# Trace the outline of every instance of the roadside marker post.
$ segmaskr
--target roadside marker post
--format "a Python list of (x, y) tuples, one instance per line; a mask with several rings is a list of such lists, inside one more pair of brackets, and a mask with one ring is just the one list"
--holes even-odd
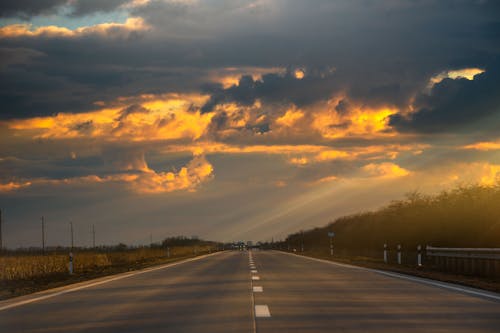
[(333, 238), (335, 235), (333, 231), (329, 232), (328, 231), (328, 236), (330, 240), (330, 255), (333, 256)]
[(402, 262), (401, 258), (402, 260), (401, 255), (401, 246), (399, 243), (397, 246), (397, 261), (400, 266)]
[(417, 263), (418, 267), (421, 267), (422, 265), (422, 255), (421, 251), (422, 249), (421, 245), (418, 245), (417, 248), (418, 255), (417, 256)]
[(301, 232), (301, 252), (304, 252), (304, 235), (302, 229)]
[(69, 254), (69, 274), (72, 275), (73, 273), (73, 254), (71, 251)]
[(383, 258), (385, 263), (388, 263), (388, 247), (386, 243), (384, 245)]

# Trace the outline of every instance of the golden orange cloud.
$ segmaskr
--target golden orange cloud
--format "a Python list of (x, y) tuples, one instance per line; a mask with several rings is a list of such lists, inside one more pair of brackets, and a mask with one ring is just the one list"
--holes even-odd
[(296, 123), (298, 121), (304, 117), (304, 113), (301, 111), (294, 108), (291, 109), (286, 111), (286, 113), (280, 117), (276, 119), (276, 124), (287, 127), (293, 127)]
[(486, 162), (474, 162), (472, 163), (459, 163), (450, 167), (444, 178), (444, 181), (450, 184), (463, 183), (477, 183), (488, 186), (498, 184), (500, 180), (500, 165)]
[(0, 38), (36, 37), (57, 37), (70, 38), (93, 35), (103, 37), (127, 37), (131, 32), (138, 31), (146, 31), (151, 29), (151, 27), (145, 23), (143, 19), (139, 17), (134, 17), (132, 18), (128, 18), (125, 23), (105, 23), (77, 28), (73, 30), (64, 27), (54, 26), (45, 26), (33, 28), (32, 24), (18, 24), (8, 25), (0, 28)]
[(404, 177), (410, 174), (409, 170), (405, 169), (394, 163), (386, 162), (382, 163), (371, 163), (366, 165), (362, 167), (362, 170), (368, 174), (368, 175), (373, 177), (392, 178)]
[(387, 145), (374, 145), (362, 147), (353, 147), (340, 150), (325, 146), (315, 146), (320, 149), (315, 151), (314, 150), (306, 151), (306, 148), (296, 153), (302, 153), (302, 156), (294, 157), (289, 160), (290, 163), (298, 165), (302, 165), (325, 162), (337, 160), (350, 160), (361, 159), (366, 160), (389, 159), (396, 159), (401, 152), (411, 152), (414, 154), (419, 154), (430, 146), (426, 144), (409, 144), (407, 145), (393, 144)]
[(500, 142), (498, 141), (486, 141), (482, 142), (478, 142), (473, 144), (466, 145), (461, 147), (463, 149), (478, 150), (483, 151), (496, 150), (500, 150)]
[(3, 184), (0, 183), (0, 192), (7, 192), (16, 190), (31, 186), (32, 183), (28, 181), (22, 182), (16, 182), (13, 181)]
[(209, 72), (208, 79), (213, 82), (219, 83), (226, 89), (232, 86), (238, 86), (240, 80), (243, 75), (247, 75), (251, 76), (254, 81), (262, 80), (263, 75), (270, 74), (283, 74), (286, 72), (286, 68), (282, 67), (262, 67), (244, 66), (239, 67), (230, 67), (218, 68)]
[(339, 177), (335, 176), (327, 176), (316, 180), (308, 184), (309, 185), (316, 185), (333, 182), (334, 181), (338, 181), (339, 179)]
[(337, 139), (347, 137), (362, 137), (366, 138), (385, 137), (395, 136), (396, 132), (389, 126), (389, 117), (399, 111), (393, 108), (384, 108), (374, 109), (364, 106), (362, 107), (355, 107), (350, 111), (343, 114), (333, 110), (319, 110), (313, 114), (312, 128), (320, 133), (323, 138), (330, 139)]
[(157, 172), (149, 168), (145, 163), (142, 165), (130, 165), (128, 169), (141, 171), (134, 173), (123, 173), (106, 176), (89, 175), (87, 176), (59, 179), (35, 178), (30, 180), (0, 184), (0, 192), (6, 192), (18, 190), (38, 185), (49, 185), (56, 186), (67, 185), (82, 186), (101, 183), (112, 183), (123, 184), (135, 192), (145, 194), (157, 194), (183, 190), (194, 191), (202, 183), (210, 180), (213, 176), (213, 166), (202, 156), (194, 156), (190, 162), (178, 172)]
[(475, 75), (485, 72), (485, 69), (475, 68), (465, 68), (463, 69), (454, 70), (446, 71), (442, 72), (432, 77), (429, 82), (428, 88), (430, 88), (436, 84), (447, 78), (455, 79), (460, 78), (464, 78), (469, 80), (473, 80)]
[(142, 141), (171, 140), (187, 138), (194, 140), (198, 139), (205, 133), (214, 114), (202, 114), (198, 111), (191, 111), (192, 105), (200, 105), (207, 100), (208, 96), (196, 95), (169, 94), (164, 96), (153, 98), (147, 95), (140, 105), (143, 109), (128, 113), (125, 107), (104, 108), (96, 111), (81, 113), (61, 113), (51, 116), (6, 121), (7, 128), (34, 133), (34, 138), (52, 138), (56, 139), (81, 138), (98, 138), (110, 141), (124, 140), (138, 142)]

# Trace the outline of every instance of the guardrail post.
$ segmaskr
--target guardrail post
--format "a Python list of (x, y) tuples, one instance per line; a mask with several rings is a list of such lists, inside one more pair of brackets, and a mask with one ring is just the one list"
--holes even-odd
[(388, 256), (387, 245), (385, 242), (384, 246), (383, 257), (385, 263), (388, 263)]
[(73, 273), (73, 254), (71, 251), (69, 254), (69, 267), (68, 265), (69, 270), (69, 274), (72, 275)]
[(422, 256), (421, 249), (422, 249), (421, 245), (418, 245), (417, 248), (417, 254), (418, 252), (417, 259), (417, 266), (420, 267), (422, 266)]
[(400, 266), (401, 264), (401, 246), (399, 243), (397, 246), (397, 261)]

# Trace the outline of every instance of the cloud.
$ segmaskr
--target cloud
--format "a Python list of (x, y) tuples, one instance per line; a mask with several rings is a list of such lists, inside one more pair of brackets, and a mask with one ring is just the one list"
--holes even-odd
[(277, 118), (276, 120), (276, 124), (287, 127), (293, 127), (296, 123), (298, 121), (304, 117), (304, 113), (302, 111), (298, 110), (287, 110), (285, 114), (282, 116)]
[(417, 178), (422, 179), (427, 175), (427, 182), (434, 182), (436, 186), (447, 188), (459, 185), (478, 184), (489, 186), (498, 184), (500, 180), (500, 164), (492, 163), (484, 161), (475, 161), (473, 162), (461, 162), (449, 163), (444, 167), (434, 167), (416, 174)]
[(500, 141), (481, 141), (483, 142), (478, 142), (460, 147), (463, 149), (474, 150), (485, 151), (496, 150), (500, 150)]
[(34, 138), (51, 139), (99, 138), (107, 141), (128, 140), (135, 142), (163, 140), (192, 139), (198, 139), (205, 133), (211, 120), (212, 115), (203, 115), (198, 112), (191, 111), (196, 102), (201, 103), (207, 98), (200, 95), (186, 95), (170, 94), (162, 96), (144, 96), (140, 105), (126, 106), (100, 109), (96, 111), (84, 113), (60, 113), (54, 116), (38, 117), (6, 121), (5, 123), (9, 129), (26, 133), (32, 133)]
[[(445, 3), (437, 1), (406, 1), (397, 5), (390, 0), (367, 4), (361, 1), (343, 2), (319, 0), (314, 7), (297, 1), (285, 5), (280, 1), (158, 1), (124, 3), (117, 1), (73, 1), (82, 11), (103, 10), (114, 5), (127, 11), (132, 19), (143, 19), (141, 27), (150, 26), (151, 30), (131, 29), (119, 26), (78, 33), (78, 28), (10, 26), (10, 33), (19, 37), (0, 40), (4, 46), (37, 50), (46, 56), (28, 65), (10, 67), (0, 75), (0, 100), (4, 106), (0, 116), (6, 118), (53, 114), (59, 112), (79, 112), (92, 110), (92, 102), (143, 93), (194, 92), (212, 94), (203, 111), (211, 110), (218, 104), (232, 102), (246, 107), (259, 99), (271, 111), (276, 103), (291, 103), (301, 107), (330, 99), (333, 94), (344, 94), (347, 99), (376, 108), (404, 109), (414, 94), (433, 76), (449, 68), (473, 67), (484, 68), (494, 55), (489, 51), (496, 44), (494, 20), (491, 15), (498, 7), (491, 2), (460, 2), (450, 14)], [(259, 77), (243, 68), (277, 68), (271, 73), (267, 72)], [(237, 84), (245, 73), (253, 78), (242, 85)], [(304, 76), (299, 80), (295, 74), (299, 70)], [(417, 39), (416, 31), (427, 36)], [(462, 28), (470, 34), (457, 34)], [(230, 73), (229, 68), (235, 68), (238, 74)], [(279, 68), (289, 68), (284, 74)], [(209, 85), (215, 81), (221, 85)]]
[[(324, 138), (331, 139), (340, 138), (348, 136), (368, 137), (395, 136), (396, 134), (389, 126), (390, 116), (395, 114), (399, 111), (388, 107), (378, 108), (374, 109), (368, 106), (353, 106), (347, 111), (340, 112), (336, 110), (326, 109), (318, 111), (314, 116), (312, 127), (318, 131)], [(337, 106), (342, 105), (342, 99), (336, 103)]]
[(477, 75), (485, 72), (484, 69), (474, 68), (466, 68), (462, 69), (446, 71), (442, 72), (432, 77), (429, 81), (429, 87), (432, 88), (436, 84), (448, 78), (451, 79), (455, 79), (464, 78), (470, 80), (474, 80), (474, 77)]
[(71, 2), (70, 16), (83, 16), (91, 14), (98, 12), (109, 12), (113, 11), (117, 9), (121, 6), (125, 5), (129, 3), (134, 3), (130, 0), (104, 0), (106, 1), (98, 0), (77, 0)]
[(45, 56), (45, 54), (41, 52), (32, 49), (22, 48), (0, 48), (0, 70), (13, 65), (19, 65), (28, 64), (32, 62), (37, 58)]
[(68, 3), (68, 0), (3, 0), (0, 6), (0, 17), (10, 17), (15, 16), (27, 19), (35, 15), (45, 15), (55, 13), (57, 10), (57, 8)]
[(287, 161), (292, 164), (300, 166), (342, 160), (350, 161), (357, 160), (361, 161), (372, 160), (395, 159), (402, 153), (409, 153), (414, 156), (420, 154), (431, 146), (427, 144), (393, 144), (347, 147), (340, 149), (333, 149), (332, 147), (324, 145), (294, 145), (278, 144), (256, 145), (247, 144), (240, 146), (207, 141), (201, 141), (190, 144), (178, 145), (173, 144), (161, 150), (165, 153), (186, 152), (209, 155), (218, 154), (257, 154), (280, 155), (287, 157)]
[(362, 170), (368, 175), (372, 177), (395, 178), (407, 176), (411, 173), (409, 170), (405, 169), (394, 163), (386, 162), (384, 163), (371, 163), (366, 165), (362, 167)]
[(0, 192), (7, 192), (16, 190), (31, 186), (32, 184), (33, 183), (29, 181), (21, 182), (16, 182), (13, 181), (3, 184), (0, 183)]
[(498, 65), (486, 68), (485, 72), (475, 75), (472, 80), (460, 75), (444, 78), (433, 85), (429, 93), (422, 93), (417, 95), (413, 106), (413, 111), (406, 115), (402, 114), (395, 114), (390, 116), (390, 125), (399, 131), (406, 132), (418, 132), (429, 133), (454, 131), (475, 123), (488, 117), (500, 113), (500, 73)]
[(199, 185), (213, 178), (213, 167), (202, 155), (196, 156), (186, 165), (177, 172), (158, 172), (149, 168), (143, 155), (135, 155), (133, 159), (128, 161), (126, 165), (121, 166), (122, 171), (114, 174), (101, 176), (97, 175), (89, 175), (77, 177), (59, 179), (41, 178), (36, 178), (0, 183), (0, 192), (5, 192), (25, 190), (35, 186), (39, 190), (48, 187), (58, 187), (62, 186), (81, 187), (87, 187), (102, 184), (115, 184), (124, 186), (134, 192), (142, 194), (156, 194), (167, 193), (177, 191), (195, 191)]
[(147, 25), (142, 18), (128, 18), (125, 23), (103, 23), (91, 26), (80, 27), (72, 30), (64, 27), (52, 26), (45, 26), (33, 28), (31, 24), (16, 24), (0, 27), (0, 38), (7, 39), (28, 37), (33, 38), (37, 37), (52, 38), (78, 38), (90, 36), (95, 36), (109, 38), (128, 38), (134, 33), (146, 31), (151, 27)]
[(35, 16), (47, 16), (53, 14), (60, 14), (72, 17), (86, 16), (101, 12), (112, 12), (121, 9), (133, 9), (147, 4), (148, 0), (108, 0), (104, 1), (98, 0), (20, 0), (22, 1), (3, 0), (0, 9), (0, 17), (17, 17), (26, 20), (33, 18)]
[(195, 191), (200, 184), (209, 180), (213, 177), (213, 166), (202, 156), (195, 156), (186, 166), (181, 168), (178, 173), (170, 172), (158, 172), (148, 169), (138, 175), (138, 177), (132, 180), (129, 185), (131, 186), (133, 190), (140, 193), (153, 194), (164, 193), (182, 190)]
[(203, 107), (203, 112), (211, 112), (217, 104), (237, 103), (238, 105), (247, 106), (254, 104), (257, 99), (265, 103), (292, 103), (299, 107), (330, 98), (338, 84), (334, 84), (333, 74), (331, 69), (311, 69), (307, 76), (297, 78), (295, 74), (295, 69), (288, 68), (285, 73), (272, 73), (262, 75), (261, 79), (254, 80), (253, 76), (247, 75), (241, 76), (238, 83), (231, 86), (225, 89), (217, 89), (217, 87), (208, 90), (212, 95), (210, 100)]

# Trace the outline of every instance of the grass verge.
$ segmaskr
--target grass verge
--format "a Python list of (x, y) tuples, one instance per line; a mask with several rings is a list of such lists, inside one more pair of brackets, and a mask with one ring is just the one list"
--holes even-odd
[(328, 254), (312, 252), (296, 253), (295, 254), (315, 258), (363, 267), (393, 272), (425, 278), (445, 282), (457, 284), (469, 287), (477, 288), (494, 292), (500, 293), (500, 279), (496, 278), (492, 278), (469, 276), (450, 273), (435, 270), (430, 267), (423, 266), (418, 268), (411, 266), (387, 264), (377, 259), (366, 257), (344, 257), (334, 256), (333, 258)]

